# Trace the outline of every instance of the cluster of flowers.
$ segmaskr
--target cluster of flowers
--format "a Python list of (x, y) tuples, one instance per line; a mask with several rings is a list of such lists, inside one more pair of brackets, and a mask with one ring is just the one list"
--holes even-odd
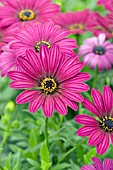
[[(22, 104), (30, 102), (29, 107), (30, 112), (34, 114), (41, 106), (45, 117), (51, 117), (55, 109), (59, 114), (66, 115), (68, 111), (67, 106), (68, 106), (75, 110), (78, 110), (77, 102), (82, 102), (83, 105), (96, 116), (97, 116), (99, 120), (85, 114), (77, 115), (75, 118), (75, 122), (85, 125), (77, 131), (77, 134), (84, 137), (89, 135), (89, 146), (97, 146), (97, 154), (104, 154), (110, 145), (110, 139), (113, 145), (113, 93), (109, 86), (105, 86), (102, 94), (96, 89), (92, 90), (93, 103), (83, 97), (80, 93), (89, 90), (89, 86), (83, 82), (90, 78), (89, 74), (84, 72), (80, 72), (84, 66), (84, 63), (89, 64), (91, 68), (95, 68), (97, 65), (99, 70), (103, 70), (105, 68), (110, 69), (113, 63), (113, 44), (109, 42), (106, 38), (111, 38), (113, 34), (112, 22), (113, 12), (108, 3), (104, 5), (111, 12), (105, 17), (103, 17), (98, 14), (87, 9), (83, 11), (73, 12), (61, 13), (58, 4), (52, 4), (51, 0), (2, 0), (2, 6), (0, 6), (0, 64), (1, 76), (8, 76), (12, 81), (10, 84), (10, 88), (21, 89), (25, 90), (16, 97), (16, 104)], [(82, 34), (87, 31), (94, 33), (97, 37), (86, 39), (83, 45), (79, 49), (79, 56), (83, 55), (83, 62), (79, 62), (79, 58), (73, 50), (77, 48), (77, 45), (75, 40), (71, 38), (67, 38), (68, 35), (73, 34)], [(83, 166), (82, 170), (94, 170), (98, 167), (103, 170), (113, 168), (113, 161), (106, 159), (105, 161), (104, 168), (102, 168), (102, 164), (98, 158), (93, 158), (94, 165)], [(107, 169), (106, 166), (109, 164), (106, 162), (112, 162)], [(101, 0), (97, 2), (101, 4)], [(108, 2), (112, 4), (112, 1)]]

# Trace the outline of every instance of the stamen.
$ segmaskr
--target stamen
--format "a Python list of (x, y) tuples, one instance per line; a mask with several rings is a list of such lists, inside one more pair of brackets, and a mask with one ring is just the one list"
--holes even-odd
[(20, 20), (22, 21), (26, 21), (33, 20), (35, 18), (35, 14), (34, 11), (28, 9), (20, 11), (19, 16)]
[(105, 49), (101, 46), (96, 46), (93, 51), (95, 54), (102, 55), (105, 53)]
[(84, 28), (82, 24), (73, 24), (68, 28), (71, 30), (83, 30), (83, 28)]
[(113, 118), (107, 116), (103, 118), (102, 118), (99, 123), (100, 123), (100, 127), (106, 132), (113, 132)]
[(50, 49), (51, 46), (49, 42), (43, 41), (39, 42), (38, 42), (35, 47), (37, 53), (38, 51), (39, 53), (40, 47), (42, 44), (48, 45), (46, 46)]
[(58, 86), (55, 80), (51, 78), (45, 78), (41, 83), (40, 87), (42, 91), (46, 94), (50, 94), (54, 93), (57, 89), (57, 85)]

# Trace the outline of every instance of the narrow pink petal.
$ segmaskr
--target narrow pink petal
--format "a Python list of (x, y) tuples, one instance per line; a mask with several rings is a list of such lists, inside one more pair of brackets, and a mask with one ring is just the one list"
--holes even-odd
[(108, 133), (105, 133), (104, 137), (102, 141), (103, 142), (100, 142), (97, 146), (97, 153), (100, 155), (104, 154), (107, 150), (109, 147), (110, 142), (109, 135)]
[(92, 165), (86, 165), (82, 167), (81, 170), (98, 170)]
[(101, 160), (97, 157), (93, 157), (92, 159), (94, 163), (95, 168), (99, 170), (103, 170), (103, 165)]
[(99, 43), (98, 41), (99, 44), (97, 45), (102, 45), (104, 43), (106, 36), (106, 35), (101, 33), (100, 35), (99, 33), (98, 39)]
[(96, 146), (96, 145), (101, 143), (103, 140), (105, 136), (105, 132), (100, 129), (96, 129), (98, 130), (93, 131), (89, 138), (88, 143), (90, 146)]
[(85, 98), (83, 102), (82, 103), (85, 108), (87, 108), (87, 109), (98, 117), (99, 117), (100, 119), (101, 115), (98, 110), (92, 102)]
[(110, 133), (110, 136), (112, 144), (113, 146), (113, 133)]
[(35, 80), (38, 76), (37, 75), (36, 69), (35, 71), (34, 66), (32, 66), (30, 62), (24, 58), (22, 57), (18, 57), (18, 62), (19, 64), (26, 73), (27, 74), (31, 77), (35, 78)]
[(75, 94), (75, 92), (78, 93), (87, 91), (91, 88), (86, 84), (80, 83), (76, 83), (76, 82), (72, 84), (70, 82), (69, 84), (65, 82), (65, 83), (63, 86), (61, 83), (61, 88), (66, 89), (69, 91), (74, 91)]
[(95, 106), (97, 107), (101, 114), (102, 112), (104, 115), (105, 111), (104, 104), (102, 95), (100, 93), (97, 89), (93, 89), (92, 92), (92, 97), (94, 101)]
[(104, 86), (103, 93), (103, 99), (106, 112), (107, 114), (108, 112), (108, 116), (109, 115), (112, 109), (112, 108), (113, 94), (111, 88), (108, 86)]
[(102, 166), (104, 166), (103, 170), (112, 170), (113, 168), (113, 160), (108, 158), (105, 158), (104, 161), (104, 165)]
[(29, 107), (30, 112), (33, 113), (35, 112), (42, 106), (45, 99), (45, 95), (43, 93), (39, 95), (35, 98), (35, 99), (30, 102)]
[(63, 115), (66, 115), (68, 111), (66, 104), (64, 103), (60, 97), (56, 96), (54, 98), (54, 105), (57, 112)]
[(10, 83), (10, 87), (12, 88), (19, 89), (23, 89), (36, 87), (38, 84), (36, 82), (28, 81), (20, 80), (22, 81), (15, 81)]
[(34, 66), (35, 71), (36, 69), (37, 74), (41, 74), (43, 70), (42, 65), (40, 59), (40, 57), (32, 50), (30, 49), (26, 51), (26, 56), (28, 60), (32, 65), (33, 66)]
[(21, 80), (19, 81), (23, 80), (36, 82), (37, 81), (32, 78), (28, 76), (30, 75), (28, 75), (24, 72), (16, 71), (11, 71), (8, 73), (8, 77), (13, 80)]
[[(77, 93), (74, 93), (70, 91), (65, 90), (61, 90), (61, 92), (63, 95), (71, 100), (75, 101), (76, 102), (82, 102), (84, 99), (82, 95)], [(60, 91), (60, 90), (59, 89), (59, 91)]]
[(40, 92), (36, 90), (25, 90), (25, 91), (21, 93), (17, 96), (16, 101), (17, 104), (21, 104), (29, 102), (35, 99), (36, 97), (37, 96), (38, 96)]
[(93, 131), (98, 129), (98, 127), (96, 127), (90, 126), (92, 127), (88, 126), (83, 126), (83, 127), (79, 129), (76, 133), (78, 136), (87, 137), (85, 136), (90, 136)]
[(97, 120), (90, 116), (86, 114), (80, 114), (76, 116), (75, 116), (74, 120), (79, 123), (82, 124), (90, 126), (98, 126), (99, 124)]
[(45, 116), (48, 117), (52, 116), (54, 109), (54, 101), (52, 97), (48, 95), (45, 99), (44, 104), (43, 102), (42, 109), (43, 111)]

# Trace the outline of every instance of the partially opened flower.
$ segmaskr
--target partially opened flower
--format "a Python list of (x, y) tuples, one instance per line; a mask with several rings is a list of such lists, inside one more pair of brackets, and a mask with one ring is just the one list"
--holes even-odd
[(26, 24), (42, 20), (45, 20), (58, 13), (60, 10), (59, 6), (56, 4), (52, 4), (52, 1), (50, 0), (16, 0), (7, 0), (7, 3), (3, 3), (5, 4), (2, 6), (0, 6), (0, 14), (1, 22), (2, 26), (8, 26), (14, 24)]
[(16, 50), (17, 52), (17, 56), (25, 56), (26, 54), (26, 50), (28, 49), (32, 49), (36, 52), (39, 53), (39, 52), (41, 45), (45, 44), (48, 48), (49, 50), (53, 44), (58, 44), (62, 52), (64, 52), (67, 56), (71, 56), (74, 54), (75, 54), (72, 49), (76, 48), (77, 47), (76, 42), (74, 39), (68, 38), (66, 37), (69, 35), (69, 31), (61, 29), (60, 26), (56, 25), (52, 22), (48, 22), (44, 23), (38, 22), (37, 24), (31, 25), (22, 30), (17, 34), (15, 36), (15, 42), (10, 45), (11, 48)]
[(107, 10), (111, 9), (111, 0), (98, 0), (97, 3), (98, 5), (102, 5), (107, 9), (109, 9)]
[(4, 28), (0, 25), (0, 51), (4, 45), (8, 45), (6, 44), (8, 43), (12, 40), (14, 39), (13, 34), (16, 33), (17, 28), (16, 30), (15, 26), (11, 26), (7, 28), (8, 27)]
[(113, 22), (111, 18), (110, 20), (110, 16), (108, 14), (105, 16), (101, 16), (99, 13), (95, 12), (95, 17), (93, 19), (93, 24), (91, 28), (90, 27), (91, 31), (95, 34), (93, 35), (97, 35), (96, 36), (102, 33), (106, 35), (106, 39), (107, 37), (108, 39), (113, 37)]
[(111, 141), (113, 146), (113, 93), (110, 87), (108, 86), (104, 86), (102, 94), (97, 90), (95, 89), (92, 90), (92, 96), (94, 103), (91, 102), (87, 99), (85, 99), (82, 103), (85, 107), (86, 108), (96, 116), (97, 116), (98, 119), (93, 118), (93, 117), (86, 114), (82, 114), (78, 115), (75, 117), (75, 121), (83, 125), (84, 126), (77, 131), (77, 135), (82, 136), (82, 137), (89, 136), (88, 144), (91, 146), (96, 146), (97, 152), (100, 155), (105, 153), (109, 147)]
[(98, 35), (100, 36), (96, 37), (89, 38), (85, 40), (83, 45), (80, 46), (79, 51), (79, 56), (83, 55), (83, 60), (86, 65), (88, 65), (88, 63), (93, 70), (96, 66), (97, 66), (100, 71), (104, 69), (104, 68), (109, 69), (111, 69), (113, 62), (113, 44), (108, 41), (105, 41), (105, 34), (100, 34)]
[(83, 63), (79, 63), (77, 57), (69, 58), (65, 58), (64, 54), (60, 53), (60, 49), (55, 44), (50, 50), (44, 45), (42, 45), (40, 51), (40, 56), (37, 56), (35, 52), (32, 51), (34, 50), (29, 50), (26, 52), (27, 58), (28, 59), (21, 57), (18, 58), (18, 62), (24, 71), (23, 72), (17, 71), (10, 71), (7, 76), (13, 80), (10, 85), (11, 88), (19, 89), (23, 89), (26, 91), (24, 91), (16, 98), (16, 102), (19, 104), (30, 102), (29, 109), (31, 113), (35, 112), (42, 106), (43, 111), (45, 116), (48, 117), (52, 116), (54, 109), (59, 113), (63, 115), (66, 115), (68, 111), (67, 106), (67, 105), (75, 110), (79, 109), (76, 103), (77, 102), (82, 102), (84, 99), (80, 93), (89, 90), (89, 86), (85, 84), (84, 83), (85, 80), (89, 79), (89, 76), (90, 77), (88, 73), (80, 73), (80, 72), (83, 67)]
[(94, 164), (89, 165), (85, 165), (80, 169), (83, 170), (113, 170), (113, 160), (108, 158), (105, 158), (102, 164), (102, 161), (97, 157), (93, 157), (92, 159)]
[(64, 29), (64, 28), (70, 31), (70, 34), (83, 34), (84, 32), (89, 30), (89, 26), (92, 14), (91, 15), (89, 9), (85, 9), (84, 11), (70, 12), (64, 13), (60, 13), (53, 19), (55, 23), (59, 25)]
[(0, 53), (0, 67), (1, 75), (2, 77), (7, 75), (8, 72), (13, 69), (16, 70), (21, 70), (21, 69), (18, 64), (17, 62), (17, 58), (15, 57), (14, 50), (9, 48), (9, 44), (0, 49), (3, 51)]

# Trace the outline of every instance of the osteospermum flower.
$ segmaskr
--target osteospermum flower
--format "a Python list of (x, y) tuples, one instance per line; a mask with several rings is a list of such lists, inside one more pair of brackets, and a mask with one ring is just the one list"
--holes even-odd
[(75, 110), (79, 109), (76, 103), (77, 102), (81, 102), (84, 100), (81, 94), (79, 93), (82, 92), (86, 91), (89, 89), (88, 85), (84, 84), (83, 81), (89, 79), (89, 74), (87, 73), (80, 73), (80, 71), (83, 67), (83, 63), (79, 63), (77, 57), (69, 58), (65, 58), (65, 55), (60, 53), (60, 49), (56, 46), (51, 47), (50, 51), (46, 46), (42, 46), (40, 50), (40, 56), (37, 56), (36, 53), (31, 50), (26, 51), (27, 59), (22, 57), (18, 58), (18, 61), (24, 72), (16, 71), (12, 71), (8, 73), (8, 77), (12, 79), (13, 81), (10, 85), (11, 88), (21, 89), (25, 89), (16, 99), (17, 104), (21, 104), (25, 103), (30, 102), (29, 109), (32, 113), (37, 111), (41, 106), (45, 116), (48, 117), (52, 116), (54, 109), (59, 113), (63, 115), (66, 115), (68, 111), (67, 106), (67, 105)]
[(89, 26), (88, 26), (90, 22), (92, 14), (91, 15), (89, 9), (85, 9), (84, 11), (70, 12), (65, 13), (61, 13), (56, 16), (57, 17), (53, 19), (55, 23), (61, 26), (61, 27), (66, 29), (70, 31), (71, 34), (83, 34), (84, 32), (89, 30)]
[(62, 52), (64, 52), (66, 55), (71, 56), (74, 54), (76, 54), (71, 50), (77, 47), (75, 40), (66, 37), (70, 34), (69, 33), (67, 30), (62, 30), (59, 25), (54, 25), (54, 23), (52, 22), (48, 22), (44, 24), (43, 25), (40, 21), (39, 23), (32, 25), (29, 26), (22, 30), (17, 34), (15, 36), (15, 42), (10, 45), (11, 48), (16, 50), (17, 52), (17, 56), (25, 56), (26, 54), (26, 50), (28, 49), (32, 49), (36, 52), (39, 53), (40, 48), (42, 44), (44, 44), (50, 49), (53, 44), (58, 44)]
[(109, 69), (112, 67), (113, 61), (113, 44), (109, 43), (111, 42), (105, 41), (105, 34), (101, 34), (97, 37), (95, 37), (89, 38), (85, 40), (83, 45), (79, 48), (79, 56), (83, 55), (83, 60), (86, 65), (89, 64), (92, 69), (93, 69), (97, 66), (99, 70), (103, 70), (104, 68)]
[(45, 20), (56, 14), (60, 11), (59, 6), (57, 4), (53, 4), (52, 5), (51, 0), (18, 0), (7, 0), (7, 3), (4, 3), (4, 6), (0, 6), (0, 14), (1, 22), (2, 26), (8, 26), (16, 23), (24, 25), (23, 24), (23, 23), (25, 24), (29, 22), (29, 23), (42, 20), (44, 19)]
[(113, 145), (113, 93), (110, 87), (108, 86), (104, 86), (102, 94), (97, 90), (95, 89), (92, 90), (92, 96), (94, 103), (91, 102), (87, 99), (85, 99), (82, 103), (84, 106), (86, 108), (96, 116), (97, 116), (98, 120), (86, 114), (82, 114), (78, 115), (75, 117), (75, 121), (79, 123), (85, 125), (77, 131), (77, 134), (82, 137), (89, 136), (88, 144), (91, 146), (96, 146), (97, 152), (99, 154), (104, 154), (107, 150), (110, 144), (110, 140), (111, 141)]
[(92, 160), (94, 164), (89, 165), (85, 165), (80, 169), (83, 170), (113, 170), (113, 160), (108, 158), (105, 158), (102, 165), (102, 161), (97, 157), (93, 157)]

